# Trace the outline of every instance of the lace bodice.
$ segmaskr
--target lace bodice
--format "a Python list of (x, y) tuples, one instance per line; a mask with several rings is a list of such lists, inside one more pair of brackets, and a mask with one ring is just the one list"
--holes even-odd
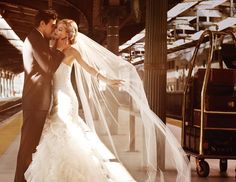
[(71, 73), (72, 67), (62, 62), (58, 68), (54, 75), (53, 82), (53, 101), (52, 114), (55, 114), (56, 111), (58, 115), (64, 121), (71, 121), (72, 119), (73, 118), (78, 116), (78, 104), (77, 97), (72, 86), (71, 79)]
[(55, 88), (58, 89), (63, 89), (67, 86), (70, 86), (71, 84), (70, 79), (72, 67), (62, 62), (58, 68), (54, 75), (53, 80), (54, 90)]

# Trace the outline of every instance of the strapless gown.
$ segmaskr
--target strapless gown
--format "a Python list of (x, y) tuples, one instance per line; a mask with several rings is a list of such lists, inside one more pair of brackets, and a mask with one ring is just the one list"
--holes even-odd
[(117, 181), (110, 178), (106, 169), (103, 164), (102, 160), (98, 154), (87, 140), (82, 125), (84, 121), (79, 117), (78, 110), (78, 104), (77, 97), (73, 89), (70, 78), (72, 67), (63, 63), (61, 63), (54, 76), (53, 83), (53, 103), (51, 111), (46, 121), (40, 141), (36, 151), (33, 155), (31, 164), (25, 173), (25, 177), (28, 182), (98, 182)]

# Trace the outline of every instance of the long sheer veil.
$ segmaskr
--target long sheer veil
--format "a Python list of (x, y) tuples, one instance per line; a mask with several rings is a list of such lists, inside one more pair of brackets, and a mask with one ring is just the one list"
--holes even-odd
[[(112, 79), (120, 79), (124, 80), (124, 84), (120, 88), (116, 88), (109, 86), (92, 76), (80, 67), (76, 61), (74, 61), (76, 82), (83, 109), (84, 117), (85, 121), (91, 129), (98, 134), (111, 150), (119, 161), (130, 171), (144, 171), (146, 175), (145, 179), (135, 179), (138, 181), (167, 181), (168, 175), (174, 176), (176, 181), (181, 182), (190, 182), (190, 163), (184, 151), (179, 143), (168, 128), (150, 108), (144, 91), (143, 84), (134, 66), (111, 52), (83, 34), (78, 32), (76, 43), (72, 46), (79, 51), (84, 61), (98, 70), (102, 74)], [(129, 147), (128, 143), (130, 136), (126, 135), (124, 131), (129, 131), (135, 122), (136, 151), (127, 151)], [(161, 162), (158, 162), (158, 156), (165, 152), (165, 165), (161, 167)], [(129, 155), (129, 161), (123, 156)], [(117, 139), (118, 134), (124, 139)], [(138, 164), (139, 168), (134, 168), (138, 165), (132, 165), (132, 163)], [(99, 124), (100, 130), (96, 129)]]

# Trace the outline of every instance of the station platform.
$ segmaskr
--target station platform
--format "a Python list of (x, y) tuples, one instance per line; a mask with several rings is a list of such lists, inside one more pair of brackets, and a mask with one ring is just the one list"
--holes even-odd
[[(0, 182), (13, 182), (15, 170), (17, 151), (18, 151), (20, 135), (20, 129), (22, 122), (22, 110), (14, 115), (0, 123), (0, 129)], [(205, 181), (209, 182), (231, 182), (235, 181), (235, 161), (231, 160), (228, 161), (228, 169), (226, 174), (222, 177), (219, 171), (219, 160), (213, 159), (210, 160), (206, 159), (210, 166), (210, 175), (206, 178), (202, 178), (197, 175), (195, 168), (196, 168), (195, 159), (191, 156), (192, 176), (192, 182), (201, 182)], [(181, 130), (180, 125), (180, 121), (175, 119), (167, 118), (167, 124), (178, 140), (180, 140)], [(142, 178), (140, 177), (141, 173), (135, 171), (131, 171), (133, 178), (137, 181), (143, 182)], [(130, 175), (126, 170), (122, 168), (123, 172), (128, 176)], [(174, 182), (170, 175), (167, 182)], [(118, 138), (120, 137), (122, 142), (122, 136), (117, 136)], [(133, 181), (131, 177), (129, 181)], [(105, 155), (110, 155), (109, 152)], [(132, 162), (132, 159), (130, 159), (129, 162)], [(108, 156), (111, 157), (113, 156)]]

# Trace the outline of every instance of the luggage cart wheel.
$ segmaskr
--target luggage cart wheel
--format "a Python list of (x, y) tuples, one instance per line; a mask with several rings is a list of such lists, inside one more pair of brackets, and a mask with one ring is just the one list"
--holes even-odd
[(197, 158), (197, 167), (196, 168), (198, 176), (203, 177), (207, 177), (209, 174), (209, 164), (205, 161), (203, 159), (199, 160)]
[(220, 168), (220, 172), (226, 172), (227, 170), (227, 159), (220, 159), (219, 166)]

